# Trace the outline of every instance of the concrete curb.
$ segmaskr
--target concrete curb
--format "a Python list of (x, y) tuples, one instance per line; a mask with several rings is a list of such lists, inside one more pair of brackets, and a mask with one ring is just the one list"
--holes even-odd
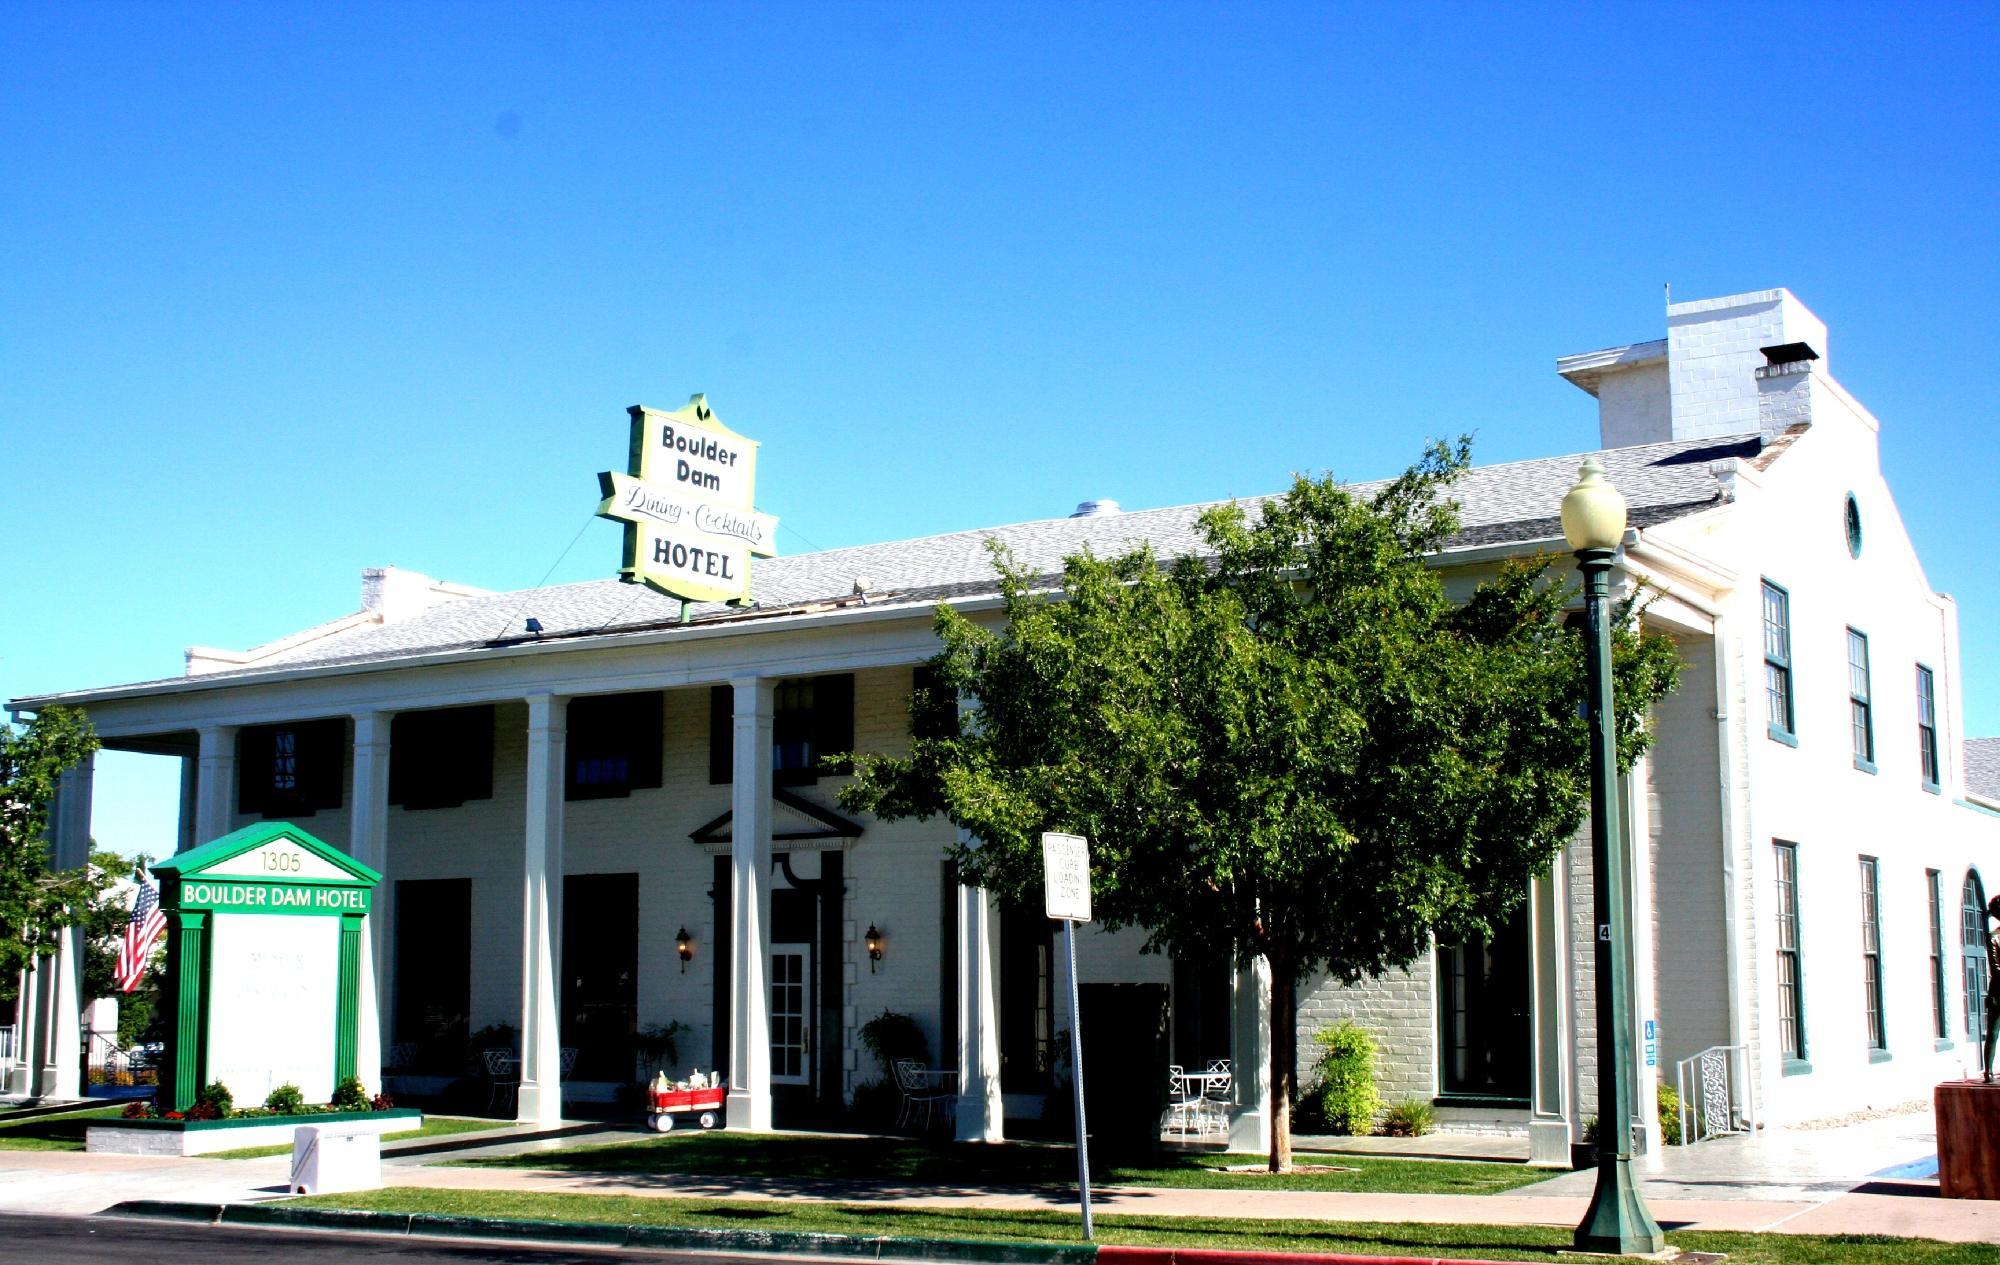
[(1448, 1258), (1256, 1251), (1105, 1246), (1098, 1250), (1098, 1265), (1522, 1265), (1518, 1262), (1501, 1262), (1470, 1258)]

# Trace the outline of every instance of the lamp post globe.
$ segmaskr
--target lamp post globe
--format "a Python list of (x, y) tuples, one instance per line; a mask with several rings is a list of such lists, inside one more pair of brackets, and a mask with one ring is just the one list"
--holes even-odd
[(1588, 716), (1591, 770), (1591, 839), (1598, 1074), (1597, 1180), (1592, 1201), (1575, 1233), (1574, 1246), (1583, 1251), (1620, 1254), (1662, 1252), (1664, 1234), (1646, 1208), (1631, 1169), (1634, 1081), (1632, 1020), (1626, 975), (1630, 958), (1630, 919), (1624, 905), (1629, 865), (1615, 782), (1617, 772), (1608, 607), (1608, 572), (1615, 561), (1627, 521), (1626, 502), (1605, 477), (1602, 463), (1594, 456), (1584, 460), (1577, 482), (1564, 497), (1561, 512), (1564, 535), (1577, 557), (1585, 599)]
[(1627, 520), (1627, 508), (1623, 497), (1606, 477), (1602, 462), (1594, 455), (1583, 461), (1577, 482), (1565, 495), (1561, 508), (1561, 520), (1565, 538), (1573, 551), (1598, 550), (1616, 550), (1622, 539)]

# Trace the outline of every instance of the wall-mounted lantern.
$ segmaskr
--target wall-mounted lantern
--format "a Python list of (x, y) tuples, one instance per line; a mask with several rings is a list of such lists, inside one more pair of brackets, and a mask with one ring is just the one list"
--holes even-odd
[(869, 956), (871, 973), (876, 973), (876, 967), (883, 955), (883, 935), (872, 922), (865, 933), (865, 945)]
[(675, 940), (677, 953), (680, 960), (682, 973), (685, 973), (688, 964), (694, 956), (694, 944), (692, 936), (684, 926), (678, 932)]

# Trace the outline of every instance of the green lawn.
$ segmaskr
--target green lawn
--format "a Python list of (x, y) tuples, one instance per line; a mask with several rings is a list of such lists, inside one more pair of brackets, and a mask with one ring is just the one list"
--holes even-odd
[[(305, 1198), (293, 1202), (311, 1206), (581, 1222), (931, 1238), (1074, 1242), (1081, 1238), (1075, 1211), (932, 1210), (899, 1205), (841, 1205), (796, 1201), (776, 1202), (391, 1188), (373, 1192)], [(1484, 1258), (1574, 1264), (1568, 1228), (1542, 1227), (1205, 1219), (1113, 1214), (1095, 1217), (1098, 1242), (1142, 1246)], [(1883, 1237), (1679, 1232), (1668, 1234), (1670, 1244), (1689, 1251), (1726, 1253), (1732, 1265), (1992, 1265), (1993, 1246)]]
[[(1069, 1147), (1028, 1145), (966, 1145), (887, 1137), (780, 1137), (703, 1132), (604, 1146), (570, 1148), (501, 1158), (464, 1160), (464, 1164), (615, 1173), (671, 1173), (719, 1177), (768, 1177), (840, 1180), (864, 1174), (869, 1181), (962, 1185), (1028, 1186), (1071, 1183), (1075, 1180), (1074, 1153)], [(1262, 1164), (1260, 1156), (1200, 1154), (1156, 1157), (1140, 1163), (1093, 1162), (1093, 1181), (1104, 1185), (1423, 1193), (1491, 1194), (1546, 1179), (1551, 1174), (1518, 1164), (1418, 1160), (1349, 1156), (1312, 1158), (1338, 1164), (1340, 1172), (1279, 1174), (1222, 1172), (1225, 1166)]]
[(12, 1122), (0, 1122), (0, 1150), (81, 1151), (85, 1148), (85, 1130), (90, 1120), (119, 1116), (122, 1105), (76, 1111)]
[[(383, 1135), (383, 1142), (392, 1142), (494, 1129), (506, 1127), (509, 1122), (485, 1119), (433, 1116), (426, 1115), (421, 1128)], [(244, 1148), (211, 1153), (204, 1158), (227, 1159), (251, 1159), (291, 1153), (293, 1148), (290, 1143), (276, 1145)]]

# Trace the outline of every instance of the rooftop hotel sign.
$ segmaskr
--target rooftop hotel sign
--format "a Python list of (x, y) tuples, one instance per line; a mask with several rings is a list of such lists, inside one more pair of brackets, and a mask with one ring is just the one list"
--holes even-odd
[(775, 556), (776, 519), (753, 509), (758, 444), (728, 429), (716, 420), (703, 395), (697, 394), (680, 411), (664, 412), (639, 406), (630, 407), (631, 435), (627, 473), (601, 472), (598, 515), (626, 523), (622, 577), (686, 601), (748, 601), (750, 594), (750, 558)]

